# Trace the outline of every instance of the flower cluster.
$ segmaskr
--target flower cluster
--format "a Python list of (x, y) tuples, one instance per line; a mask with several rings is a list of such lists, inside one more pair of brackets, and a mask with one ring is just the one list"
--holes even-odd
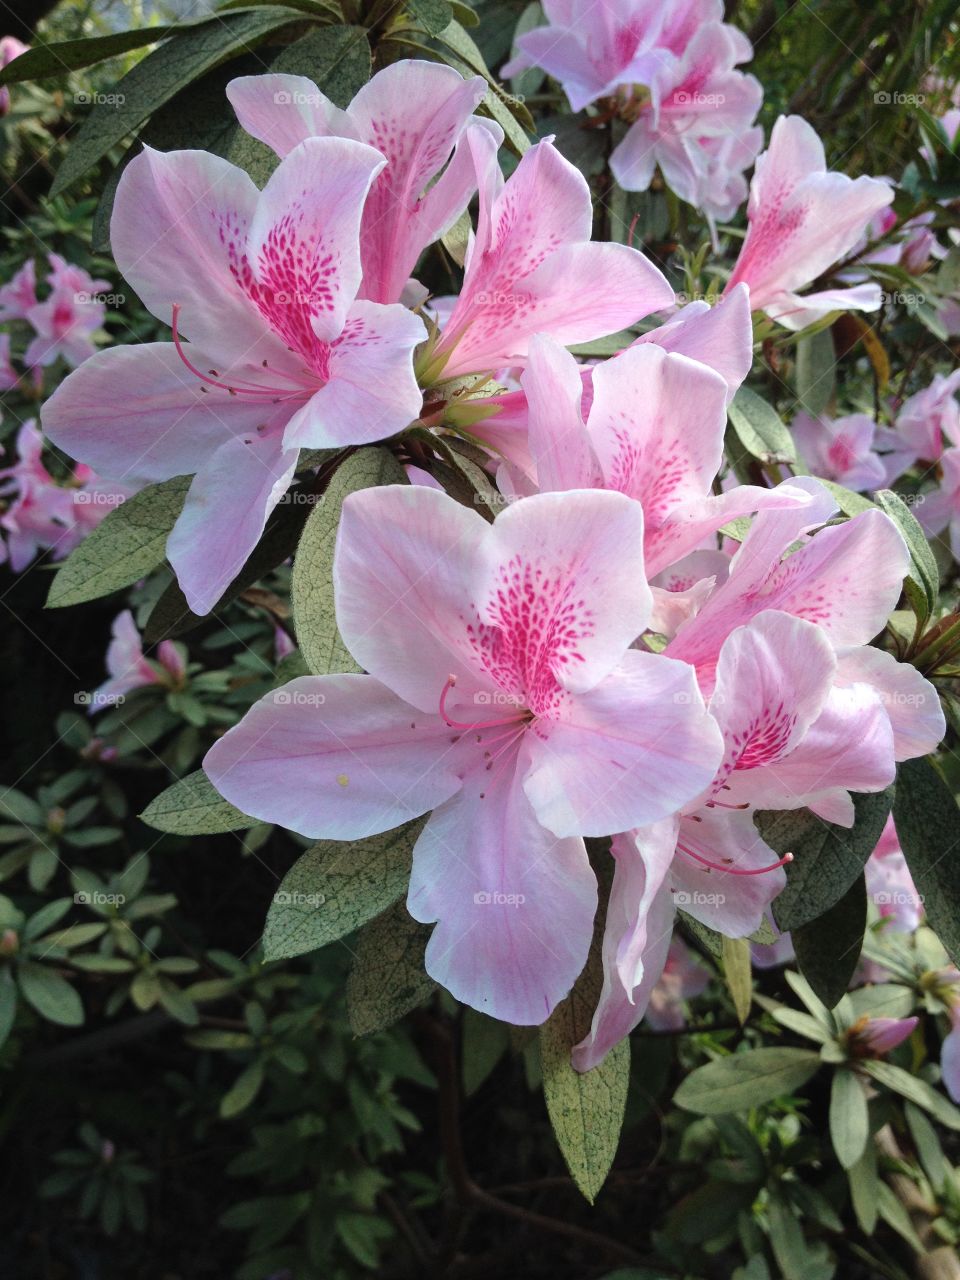
[[(851, 251), (893, 195), (887, 182), (828, 173), (818, 137), (798, 118), (778, 120), (751, 187), (748, 234), (721, 301), (675, 309), (675, 291), (644, 254), (624, 244), (593, 243), (591, 191), (549, 139), (530, 147), (506, 181), (498, 163), (501, 129), (474, 114), (486, 87), (444, 67), (408, 60), (378, 73), (344, 112), (304, 78), (274, 74), (236, 79), (227, 90), (242, 126), (280, 158), (262, 191), (238, 167), (205, 152), (141, 152), (118, 183), (111, 238), (119, 267), (156, 318), (171, 325), (172, 341), (100, 350), (65, 381), (43, 410), (52, 442), (115, 480), (134, 486), (195, 475), (167, 551), (191, 609), (208, 613), (243, 566), (298, 469), (323, 488), (307, 450), (340, 450), (409, 435), (443, 449), (466, 431), (497, 518), (453, 498), (422, 468), (412, 482), (357, 490), (344, 499), (332, 572), (337, 624), (351, 667), (299, 678), (262, 698), (207, 754), (204, 769), (218, 791), (246, 814), (316, 839), (361, 840), (430, 815), (416, 841), (407, 905), (414, 919), (433, 926), (425, 967), (457, 999), (511, 1024), (542, 1024), (587, 963), (598, 905), (598, 881), (586, 840), (609, 839), (613, 863), (603, 946), (603, 988), (590, 1031), (573, 1052), (577, 1068), (590, 1069), (641, 1019), (667, 963), (676, 908), (734, 939), (751, 935), (786, 882), (785, 863), (757, 833), (755, 811), (808, 808), (826, 822), (853, 824), (852, 794), (883, 791), (899, 762), (934, 751), (945, 730), (937, 692), (916, 669), (872, 644), (897, 605), (911, 560), (899, 528), (877, 508), (838, 524), (835, 497), (813, 478), (736, 485), (723, 464), (727, 408), (753, 364), (752, 310), (794, 328), (835, 308), (880, 305), (872, 283), (799, 294)], [(658, 129), (676, 129), (683, 85), (720, 86), (755, 112), (760, 98), (738, 71), (744, 44), (693, 4), (671, 29), (652, 17), (614, 73), (598, 70), (593, 96), (642, 79)], [(479, 211), (457, 298), (430, 311), (413, 273), (421, 253), (460, 218), (475, 193)], [(660, 314), (661, 320), (606, 362), (581, 366), (568, 350)], [(821, 442), (825, 472), (850, 479), (859, 446), (847, 427)], [(140, 646), (124, 614), (113, 664), (143, 673)]]

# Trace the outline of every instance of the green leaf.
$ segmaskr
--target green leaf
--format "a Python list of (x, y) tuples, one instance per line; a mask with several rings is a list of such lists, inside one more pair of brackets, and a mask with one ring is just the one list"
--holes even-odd
[(81, 69), (177, 34), (188, 28), (208, 23), (215, 20), (209, 15), (195, 22), (183, 21), (174, 26), (162, 25), (55, 43), (34, 44), (0, 72), (0, 85), (36, 80), (49, 76), (56, 76), (61, 79), (70, 71)]
[[(265, 532), (238, 575), (223, 594), (212, 612), (218, 613), (231, 601), (287, 559), (294, 551), (308, 513), (306, 505), (296, 500), (295, 494), (303, 491), (293, 489), (287, 500), (280, 503), (270, 517)], [(149, 644), (181, 635), (209, 620), (210, 615), (198, 616), (191, 611), (178, 584), (175, 580), (161, 595), (144, 628), (144, 640)]]
[(391, 906), (406, 889), (409, 878), (413, 847), (426, 821), (422, 817), (389, 832), (356, 841), (322, 841), (302, 856), (285, 876), (269, 910), (263, 936), (264, 956), (269, 961), (305, 954), (345, 936)]
[(819, 483), (823, 485), (834, 498), (839, 508), (844, 514), (852, 517), (866, 511), (876, 509), (874, 503), (867, 497), (823, 477), (817, 477)]
[(836, 380), (836, 359), (832, 334), (826, 329), (804, 337), (798, 341), (796, 352), (796, 394), (804, 410), (812, 416), (819, 416), (827, 410), (835, 390)]
[(919, 1161), (935, 1193), (939, 1196), (942, 1192), (949, 1173), (949, 1166), (942, 1149), (940, 1139), (934, 1127), (921, 1109), (911, 1102), (906, 1102), (904, 1109), (904, 1114)]
[(77, 992), (65, 978), (53, 970), (32, 962), (22, 962), (18, 968), (18, 981), (22, 995), (43, 1018), (58, 1025), (74, 1027), (82, 1025), (84, 1018), (83, 1007)]
[(146, 575), (164, 560), (167, 538), (182, 509), (192, 477), (181, 476), (148, 487), (127, 500), (108, 514), (105, 520), (90, 533), (59, 568), (51, 584), (47, 601), (48, 607), (66, 607), (102, 597), (130, 585)]
[(99, 100), (74, 136), (56, 175), (50, 194), (55, 197), (66, 190), (177, 92), (230, 55), (254, 46), (270, 33), (294, 22), (303, 22), (303, 14), (297, 10), (271, 7), (256, 9), (250, 12), (226, 14), (167, 41), (130, 70), (116, 85), (115, 91)]
[(310, 78), (338, 107), (345, 108), (371, 76), (371, 53), (367, 30), (362, 27), (337, 24), (310, 32), (283, 49), (270, 63), (270, 73), (302, 75)]
[(728, 409), (729, 419), (735, 433), (748, 453), (765, 465), (784, 463), (791, 464), (797, 462), (796, 450), (789, 432), (772, 406), (748, 387), (742, 386), (737, 392)]
[(245, 1110), (253, 1102), (263, 1083), (264, 1077), (264, 1069), (261, 1061), (254, 1061), (247, 1066), (221, 1100), (219, 1110), (220, 1116), (225, 1119), (229, 1119)]
[(202, 770), (197, 770), (172, 785), (150, 802), (139, 818), (147, 825), (164, 832), (182, 835), (203, 835), (249, 829), (257, 824), (257, 820), (242, 813), (220, 795)]
[(15, 1018), (17, 1005), (17, 991), (12, 972), (8, 965), (0, 971), (0, 1048), (5, 1043), (13, 1026)]
[(333, 557), (343, 502), (349, 494), (378, 485), (406, 483), (406, 474), (392, 453), (381, 447), (362, 448), (347, 457), (337, 469), (307, 520), (296, 551), (291, 583), (291, 594), (297, 639), (304, 659), (312, 673), (356, 672), (360, 670), (342, 641), (336, 623), (334, 604)]
[(370, 1034), (389, 1026), (426, 1000), (436, 985), (424, 970), (424, 954), (431, 930), (411, 918), (402, 899), (366, 926), (360, 933), (346, 990), (347, 1008), (351, 1028), (357, 1036)]
[(934, 555), (920, 525), (902, 498), (891, 490), (878, 490), (874, 496), (875, 504), (892, 519), (902, 534), (909, 550), (911, 563), (910, 577), (921, 590), (927, 607), (924, 620), (936, 610), (939, 597), (939, 572)]
[(469, 1097), (475, 1093), (489, 1076), (510, 1046), (510, 1038), (508, 1026), (469, 1007), (464, 1010), (462, 1036), (462, 1048), (461, 1057), (464, 1094)]
[(408, 0), (408, 7), (411, 14), (429, 35), (436, 36), (443, 32), (453, 19), (453, 10), (446, 0)]
[(865, 880), (862, 874), (839, 900), (817, 919), (792, 929), (792, 937), (797, 963), (802, 974), (827, 1008), (833, 1009), (846, 992), (859, 960), (867, 918), (867, 900)]
[(939, 1123), (952, 1130), (960, 1130), (960, 1109), (923, 1080), (907, 1071), (884, 1060), (865, 1059), (860, 1063), (861, 1069), (879, 1084), (898, 1093), (931, 1114)]
[(630, 1076), (630, 1041), (626, 1037), (611, 1049), (600, 1064), (583, 1073), (574, 1070), (571, 1061), (571, 1049), (588, 1034), (603, 985), (602, 941), (603, 933), (602, 913), (598, 911), (590, 953), (586, 965), (569, 995), (560, 1003), (540, 1029), (539, 1042), (544, 1094), (553, 1130), (570, 1173), (581, 1192), (592, 1205), (601, 1189), (616, 1155), (625, 1112)]
[(791, 1048), (761, 1048), (731, 1055), (709, 1063), (693, 1071), (683, 1082), (674, 1096), (674, 1101), (684, 1109), (703, 1115), (721, 1115), (729, 1112), (747, 1110), (797, 1090), (815, 1074), (822, 1062), (815, 1051)]
[(777, 1191), (773, 1191), (770, 1196), (767, 1211), (771, 1246), (783, 1280), (810, 1280), (810, 1258), (806, 1242), (795, 1212), (786, 1199)]
[(955, 963), (960, 963), (960, 858), (958, 848), (960, 836), (960, 811), (951, 792), (928, 758), (904, 761), (898, 768), (897, 789), (894, 805), (894, 818), (900, 844), (926, 913), (926, 919)]
[(873, 1141), (868, 1141), (862, 1157), (848, 1172), (852, 1203), (858, 1223), (865, 1234), (872, 1235), (877, 1219), (881, 1183), (878, 1177), (876, 1148)]
[(487, 67), (482, 54), (476, 43), (455, 19), (437, 38), (437, 43), (442, 47), (444, 60), (466, 77), (478, 75), (487, 79), (490, 89), (478, 111), (493, 119), (503, 128), (506, 144), (521, 157), (531, 144), (527, 133), (535, 133), (535, 125), (526, 107), (516, 99), (508, 96)]
[(746, 938), (732, 939), (722, 935), (721, 962), (725, 981), (733, 1001), (736, 1014), (741, 1024), (745, 1023), (749, 1015), (752, 1002), (752, 981), (750, 943)]
[(840, 1067), (833, 1073), (829, 1114), (830, 1136), (838, 1159), (843, 1169), (850, 1170), (862, 1157), (870, 1132), (867, 1098), (862, 1082), (856, 1073), (848, 1067)]
[(774, 917), (781, 931), (791, 930), (811, 922), (828, 910), (843, 897), (862, 873), (867, 859), (877, 844), (890, 811), (893, 788), (880, 793), (853, 796), (855, 815), (853, 827), (848, 829), (824, 821), (806, 809), (791, 811), (765, 811), (754, 814), (754, 822), (764, 840), (781, 857), (792, 851), (795, 860), (786, 867), (787, 885), (773, 904)]

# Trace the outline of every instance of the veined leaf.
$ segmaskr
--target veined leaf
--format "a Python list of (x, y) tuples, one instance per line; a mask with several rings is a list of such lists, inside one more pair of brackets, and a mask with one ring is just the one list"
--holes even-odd
[(353, 965), (347, 983), (347, 1010), (352, 1030), (358, 1035), (369, 1034), (389, 1026), (425, 1000), (437, 985), (424, 970), (424, 954), (431, 930), (413, 919), (407, 911), (404, 901), (400, 900), (364, 927), (359, 936)]
[(242, 813), (220, 795), (202, 770), (197, 770), (170, 786), (153, 800), (140, 815), (142, 821), (155, 829), (172, 834), (189, 835), (213, 834), (247, 829), (257, 825), (257, 820)]

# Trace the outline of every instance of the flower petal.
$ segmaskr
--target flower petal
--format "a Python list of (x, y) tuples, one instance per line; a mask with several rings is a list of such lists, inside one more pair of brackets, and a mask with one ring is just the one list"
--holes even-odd
[(235, 78), (226, 86), (226, 93), (241, 126), (246, 132), (266, 145), (282, 158), (307, 138), (333, 136), (347, 137), (362, 141), (351, 127), (349, 113), (339, 109), (305, 76), (269, 73)]
[(461, 787), (462, 753), (451, 741), (451, 731), (437, 716), (421, 716), (372, 676), (347, 674), (297, 678), (266, 695), (209, 750), (202, 767), (219, 792), (249, 815), (316, 839), (354, 840), (389, 830), (443, 803)]

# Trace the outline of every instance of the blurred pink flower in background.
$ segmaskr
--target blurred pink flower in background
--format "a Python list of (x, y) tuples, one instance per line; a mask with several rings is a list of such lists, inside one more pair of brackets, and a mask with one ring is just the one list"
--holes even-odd
[(156, 660), (148, 659), (143, 652), (142, 643), (131, 610), (124, 610), (113, 620), (111, 640), (107, 650), (106, 663), (109, 678), (94, 691), (90, 698), (88, 714), (92, 715), (123, 700), (127, 694), (138, 688), (154, 685), (176, 688), (182, 684), (186, 669), (182, 648), (167, 639), (157, 646)]
[(707, 988), (712, 976), (710, 969), (701, 962), (680, 937), (674, 936), (671, 942), (663, 972), (652, 992), (646, 1014), (646, 1021), (656, 1030), (679, 1030), (686, 1025), (685, 1002), (699, 995)]
[(876, 423), (867, 414), (856, 414), (834, 419), (823, 416), (815, 417), (801, 410), (795, 417), (791, 425), (792, 434), (805, 464), (813, 474), (833, 481), (851, 489), (863, 491), (883, 487), (886, 479), (886, 467), (874, 450)]
[[(23, 53), (27, 51), (29, 47), (14, 36), (7, 35), (0, 38), (0, 71)], [(0, 118), (10, 111), (10, 91), (8, 87), (1, 87), (0, 92)]]

